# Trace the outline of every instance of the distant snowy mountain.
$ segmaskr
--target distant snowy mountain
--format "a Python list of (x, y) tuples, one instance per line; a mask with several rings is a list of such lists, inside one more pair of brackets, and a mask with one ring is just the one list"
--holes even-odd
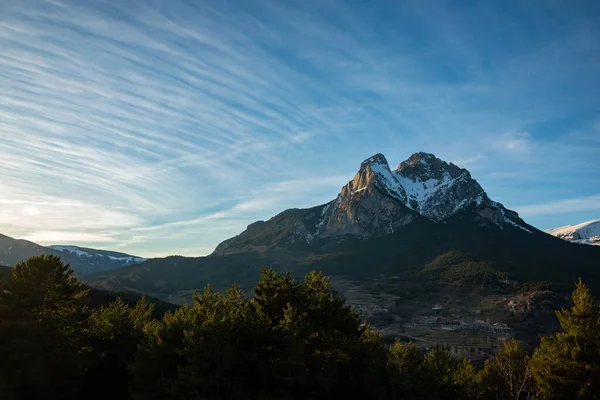
[(137, 264), (147, 261), (148, 258), (133, 256), (128, 254), (111, 251), (94, 249), (68, 245), (52, 245), (47, 247), (50, 249), (63, 253), (68, 253), (75, 256), (90, 264), (111, 264), (115, 267), (118, 268), (130, 265)]
[(588, 221), (575, 225), (570, 225), (551, 229), (544, 231), (550, 234), (565, 240), (581, 244), (596, 245), (600, 245), (600, 219)]
[(139, 257), (117, 252), (85, 248), (74, 246), (58, 245), (45, 247), (25, 240), (16, 239), (0, 234), (0, 265), (12, 266), (19, 262), (34, 256), (45, 254), (50, 254), (60, 256), (63, 261), (70, 264), (78, 275), (85, 275), (117, 269), (147, 261), (146, 258)]
[(47, 246), (47, 247), (54, 250), (65, 252), (65, 251), (78, 256), (87, 258), (102, 257), (106, 257), (113, 261), (122, 263), (126, 265), (141, 263), (148, 260), (148, 258), (139, 257), (117, 252), (104, 250), (100, 250), (75, 246), (55, 245)]

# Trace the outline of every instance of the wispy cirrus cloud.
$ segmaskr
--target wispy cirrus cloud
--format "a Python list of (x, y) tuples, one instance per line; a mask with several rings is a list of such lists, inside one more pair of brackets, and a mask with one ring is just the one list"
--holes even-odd
[[(514, 8), (529, 28), (489, 4), (467, 9), (441, 4), (434, 15), (422, 1), (366, 5), (337, 2), (207, 2), (161, 1), (119, 2), (50, 0), (5, 3), (0, 14), (0, 161), (0, 232), (49, 242), (71, 239), (90, 245), (107, 245), (109, 239), (126, 251), (144, 255), (169, 254), (173, 248), (200, 255), (257, 219), (265, 219), (288, 207), (310, 206), (332, 199), (364, 158), (381, 151), (396, 163), (418, 150), (428, 151), (473, 169), (486, 189), (508, 205), (566, 196), (547, 184), (528, 188), (525, 175), (565, 181), (561, 189), (582, 197), (598, 191), (597, 162), (589, 136), (567, 136), (575, 128), (590, 133), (598, 110), (597, 26), (593, 13), (581, 14), (547, 5), (536, 13), (520, 4)], [(561, 14), (569, 21), (558, 29), (547, 15)], [(551, 135), (544, 134), (548, 120), (563, 126)]]
[(554, 214), (573, 213), (577, 213), (585, 211), (600, 211), (600, 195), (593, 195), (583, 197), (560, 200), (546, 203), (534, 204), (521, 206), (517, 206), (516, 209), (521, 215), (526, 217), (530, 216)]
[(516, 154), (528, 154), (534, 149), (534, 145), (532, 141), (528, 132), (519, 132), (517, 133), (508, 133), (500, 135), (496, 144), (497, 148), (503, 151), (507, 151)]

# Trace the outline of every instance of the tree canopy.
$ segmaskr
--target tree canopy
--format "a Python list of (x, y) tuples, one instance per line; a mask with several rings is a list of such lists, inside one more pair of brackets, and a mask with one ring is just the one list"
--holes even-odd
[(510, 340), (480, 369), (467, 360), (456, 360), (439, 346), (426, 351), (412, 343), (385, 344), (378, 332), (362, 320), (338, 293), (332, 289), (330, 279), (314, 271), (299, 280), (270, 269), (265, 270), (252, 293), (244, 293), (236, 284), (223, 293), (213, 291), (209, 286), (201, 293), (194, 294), (193, 303), (155, 318), (152, 305), (144, 298), (132, 305), (119, 298), (95, 309), (90, 307), (88, 289), (57, 256), (39, 256), (18, 264), (0, 290), (0, 398), (5, 399), (280, 399), (507, 399), (585, 399), (598, 397), (600, 350), (600, 308), (586, 286), (579, 280), (572, 295), (573, 307), (556, 312), (563, 331), (541, 339), (541, 344), (531, 355), (514, 340)]

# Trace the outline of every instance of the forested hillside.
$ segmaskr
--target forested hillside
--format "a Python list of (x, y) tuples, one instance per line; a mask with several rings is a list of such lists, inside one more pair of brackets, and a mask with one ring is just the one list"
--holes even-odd
[(130, 306), (120, 299), (95, 309), (90, 307), (88, 287), (76, 279), (71, 269), (54, 256), (39, 256), (17, 264), (0, 292), (0, 398), (5, 399), (223, 399), (429, 399), (590, 399), (600, 395), (600, 306), (583, 283), (578, 282), (572, 295), (573, 307), (556, 312), (563, 331), (542, 339), (541, 345), (530, 355), (513, 339), (506, 341), (495, 357), (480, 367), (452, 357), (440, 346), (423, 351), (409, 343), (384, 344), (379, 333), (363, 322), (357, 313), (331, 288), (329, 279), (320, 273), (310, 271), (301, 281), (270, 269), (265, 270), (251, 295), (246, 295), (235, 285), (222, 294), (208, 288), (193, 297), (193, 304), (153, 317), (153, 306), (145, 298)]

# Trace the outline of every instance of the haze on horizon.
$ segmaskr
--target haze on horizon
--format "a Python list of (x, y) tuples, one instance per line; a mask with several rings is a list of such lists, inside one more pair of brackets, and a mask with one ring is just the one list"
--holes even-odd
[(314, 206), (333, 199), (366, 157), (384, 152), (392, 168), (415, 152), (424, 151), (468, 169), (493, 199), (518, 212), (529, 224), (544, 229), (600, 218), (600, 3), (594, 1), (568, 2), (523, 1), (477, 2), (467, 6), (457, 1), (217, 1), (140, 1), (10, 0), (0, 4), (0, 160), (0, 233), (45, 244), (67, 244), (110, 249), (143, 256), (209, 254), (218, 243), (241, 232), (251, 222), (270, 217), (287, 208)]

